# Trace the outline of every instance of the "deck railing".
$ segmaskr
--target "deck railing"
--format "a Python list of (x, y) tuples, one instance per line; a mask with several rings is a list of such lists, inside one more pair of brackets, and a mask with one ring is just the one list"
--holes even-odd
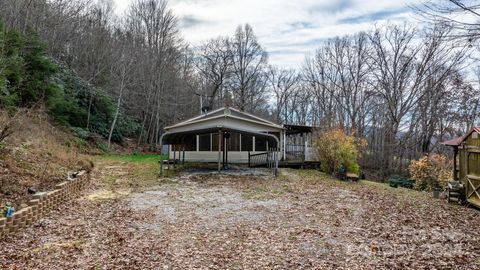
[(290, 161), (305, 161), (305, 145), (299, 144), (287, 144), (285, 150), (285, 155), (286, 153), (285, 160)]

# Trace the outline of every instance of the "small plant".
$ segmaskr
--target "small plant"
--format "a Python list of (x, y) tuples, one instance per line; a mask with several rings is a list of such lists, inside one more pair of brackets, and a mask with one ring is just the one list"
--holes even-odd
[(415, 184), (414, 188), (418, 190), (424, 190), (431, 191), (434, 189), (445, 187), (449, 181), (452, 177), (452, 165), (448, 158), (443, 155), (435, 154), (430, 155), (426, 155), (418, 160), (415, 160), (410, 163), (409, 169), (412, 179), (415, 180)]
[(14, 126), (16, 123), (16, 119), (19, 114), (19, 112), (17, 112), (14, 116), (10, 117), (8, 114), (4, 113), (0, 114), (0, 144), (5, 142), (6, 139), (14, 133)]
[(397, 175), (393, 175), (389, 177), (388, 181), (390, 186), (395, 188), (400, 187), (408, 188), (412, 189), (414, 187), (415, 183), (415, 181), (410, 179), (409, 178)]
[(358, 148), (366, 144), (365, 140), (358, 139), (353, 136), (346, 135), (341, 129), (333, 129), (319, 134), (316, 139), (315, 146), (316, 153), (321, 165), (322, 170), (330, 174), (339, 171), (344, 166), (346, 167), (347, 171), (358, 174), (360, 170), (357, 160), (359, 153)]
[(104, 153), (108, 153), (109, 151), (108, 146), (104, 143), (96, 143), (96, 147), (101, 151)]
[(82, 128), (78, 127), (71, 127), (70, 129), (75, 136), (81, 139), (85, 140), (89, 137), (90, 133), (90, 132)]
[(12, 217), (15, 210), (11, 203), (7, 202), (4, 207), (3, 213), (3, 217)]

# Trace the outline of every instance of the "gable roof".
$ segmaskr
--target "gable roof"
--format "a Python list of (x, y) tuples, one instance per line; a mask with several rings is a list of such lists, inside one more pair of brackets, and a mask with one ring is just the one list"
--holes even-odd
[(223, 107), (213, 111), (194, 117), (172, 125), (168, 126), (164, 128), (166, 130), (178, 127), (184, 126), (195, 123), (199, 123), (205, 121), (213, 119), (221, 118), (225, 117), (226, 118), (232, 118), (254, 123), (271, 127), (282, 129), (282, 126), (267, 120), (239, 110), (234, 108), (228, 107)]
[(474, 132), (480, 133), (480, 126), (476, 126), (478, 127), (473, 127), (470, 131), (466, 133), (466, 135), (459, 137), (446, 141), (442, 142), (441, 144), (449, 146), (458, 146)]

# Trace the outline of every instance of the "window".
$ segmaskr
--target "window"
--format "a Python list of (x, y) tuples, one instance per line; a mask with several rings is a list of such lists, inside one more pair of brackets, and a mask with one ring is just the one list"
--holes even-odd
[(261, 151), (267, 151), (267, 142), (265, 138), (261, 138), (257, 137), (255, 139), (255, 150), (256, 152)]
[[(213, 133), (212, 136), (212, 151), (216, 152), (219, 150), (218, 147), (219, 142), (218, 144), (219, 137), (218, 133)], [(223, 141), (222, 139), (221, 146), (222, 144), (221, 150), (223, 150)]]
[(196, 151), (196, 145), (197, 141), (196, 140), (196, 136), (189, 136), (189, 137), (185, 139), (185, 151)]
[(199, 151), (211, 151), (211, 134), (201, 134), (203, 135), (199, 135)]
[(249, 135), (243, 135), (242, 133), (241, 140), (241, 151), (253, 151), (253, 137)]
[(230, 138), (227, 140), (228, 144), (228, 151), (240, 151), (240, 134), (236, 133), (230, 133)]

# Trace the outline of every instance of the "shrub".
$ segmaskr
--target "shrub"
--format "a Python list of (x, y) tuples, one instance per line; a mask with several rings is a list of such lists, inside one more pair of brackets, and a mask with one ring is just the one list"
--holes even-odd
[(403, 176), (397, 175), (393, 175), (389, 177), (388, 181), (390, 186), (395, 188), (399, 187), (410, 188), (410, 189), (414, 187), (415, 181)]
[(90, 132), (82, 128), (78, 127), (71, 127), (70, 129), (75, 136), (81, 139), (85, 140), (89, 137), (90, 133)]
[(0, 56), (0, 107), (5, 108), (20, 106), (28, 106), (35, 104), (39, 101), (44, 101), (57, 95), (59, 90), (56, 84), (51, 81), (51, 77), (56, 73), (56, 66), (52, 60), (46, 55), (46, 48), (39, 38), (37, 34), (30, 32), (24, 35), (14, 30), (6, 30), (1, 22), (0, 23)]
[(360, 169), (357, 160), (359, 154), (358, 147), (363, 146), (366, 142), (363, 140), (358, 140), (353, 136), (348, 136), (340, 129), (333, 129), (319, 134), (316, 138), (314, 145), (316, 153), (321, 165), (322, 170), (328, 173), (332, 173), (338, 171), (343, 166), (345, 166), (349, 172), (357, 173), (358, 175)]
[(445, 187), (450, 179), (452, 178), (452, 165), (449, 159), (443, 155), (435, 154), (430, 155), (426, 155), (418, 160), (415, 160), (410, 163), (409, 170), (412, 179), (415, 180), (415, 184), (414, 188), (418, 190), (423, 190), (432, 191), (432, 189), (437, 188)]

